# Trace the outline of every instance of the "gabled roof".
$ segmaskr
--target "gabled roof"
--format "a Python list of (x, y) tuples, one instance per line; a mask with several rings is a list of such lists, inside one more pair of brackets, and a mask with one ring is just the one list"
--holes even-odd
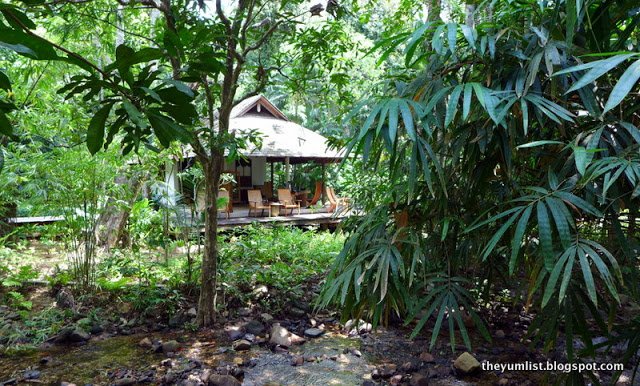
[(262, 148), (251, 148), (243, 151), (244, 155), (250, 157), (266, 157), (274, 161), (283, 160), (288, 157), (291, 163), (314, 161), (321, 162), (338, 162), (343, 158), (342, 151), (329, 149), (327, 139), (320, 134), (306, 128), (290, 120), (264, 96), (258, 95), (244, 100), (234, 107), (231, 113), (230, 127), (232, 131), (241, 132), (248, 132), (254, 129), (262, 139)]
[(232, 110), (230, 116), (231, 119), (239, 117), (253, 111), (260, 113), (264, 112), (276, 118), (288, 121), (290, 120), (275, 106), (266, 98), (262, 95), (255, 95), (257, 96), (250, 97), (238, 103)]

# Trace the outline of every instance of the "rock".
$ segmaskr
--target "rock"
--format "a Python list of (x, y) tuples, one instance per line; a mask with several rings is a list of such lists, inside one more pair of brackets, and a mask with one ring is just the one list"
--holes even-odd
[(293, 307), (289, 309), (289, 314), (293, 317), (297, 318), (301, 318), (306, 316), (306, 311), (296, 307)]
[(233, 376), (227, 375), (211, 374), (208, 379), (207, 385), (212, 386), (241, 386), (241, 383), (235, 378)]
[(371, 332), (372, 328), (371, 322), (370, 324), (362, 320), (358, 320), (357, 323), (353, 320), (350, 320), (345, 323), (345, 330), (351, 335), (363, 334), (366, 333)]
[(497, 383), (498, 386), (507, 386), (510, 382), (509, 380), (505, 378), (501, 378)]
[(59, 332), (54, 341), (58, 343), (75, 343), (87, 341), (90, 337), (90, 335), (79, 327), (74, 327), (73, 326), (64, 328)]
[(56, 296), (56, 307), (63, 309), (69, 309), (75, 312), (76, 308), (76, 303), (73, 295), (70, 290), (66, 288), (62, 288)]
[(270, 335), (270, 343), (273, 344), (282, 346), (289, 347), (294, 344), (299, 344), (305, 342), (304, 338), (302, 338), (290, 332), (285, 328), (275, 323), (272, 327)]
[(410, 386), (429, 386), (428, 377), (422, 374), (414, 374), (411, 379), (409, 383)]
[(121, 314), (126, 314), (130, 313), (133, 308), (131, 304), (132, 303), (125, 302), (121, 302), (123, 303), (119, 303), (116, 307), (117, 311)]
[(305, 361), (303, 356), (296, 356), (292, 359), (291, 364), (293, 366), (300, 366), (304, 364), (304, 360)]
[(162, 350), (165, 354), (169, 353), (173, 353), (179, 349), (180, 345), (177, 341), (173, 340), (172, 340), (162, 343)]
[(389, 378), (393, 376), (396, 372), (397, 366), (394, 364), (385, 364), (380, 367), (379, 368), (380, 374), (382, 378)]
[(273, 321), (273, 316), (267, 313), (262, 313), (261, 316), (262, 320), (266, 323)]
[(153, 344), (151, 340), (147, 337), (144, 338), (138, 342), (138, 346), (139, 346), (146, 349), (151, 349), (153, 346)]
[(249, 333), (254, 335), (258, 335), (262, 334), (265, 330), (265, 326), (263, 324), (256, 320), (250, 320), (244, 327), (245, 331)]
[(251, 309), (247, 307), (241, 307), (243, 308), (239, 308), (238, 311), (237, 310), (239, 316), (249, 316), (251, 313)]
[(481, 366), (477, 359), (467, 352), (464, 352), (455, 360), (454, 364), (454, 368), (463, 374), (469, 374), (474, 372), (478, 370)]
[(362, 357), (362, 354), (360, 350), (353, 348), (348, 351), (353, 355), (357, 357)]
[(506, 335), (504, 331), (502, 330), (497, 330), (495, 333), (495, 338), (500, 339), (504, 339)]
[(419, 359), (423, 362), (431, 363), (435, 362), (435, 359), (433, 355), (425, 351), (420, 354)]
[(252, 343), (254, 343), (256, 340), (256, 336), (252, 334), (246, 333), (243, 338), (246, 340), (247, 340)]
[(225, 329), (230, 340), (234, 341), (243, 337), (244, 335), (240, 326), (226, 326)]
[(76, 386), (76, 384), (74, 383), (64, 382), (64, 381), (60, 383), (60, 386)]
[(197, 312), (196, 308), (192, 307), (186, 313), (186, 315), (192, 318), (197, 316)]
[(401, 374), (397, 374), (397, 375), (392, 376), (389, 382), (390, 382), (391, 385), (399, 385), (402, 381), (403, 376)]
[(24, 372), (24, 378), (27, 379), (34, 380), (40, 378), (41, 373), (37, 370), (28, 370)]
[(168, 323), (169, 327), (176, 328), (181, 327), (186, 321), (185, 315), (181, 312), (176, 314), (170, 318)]
[(135, 379), (131, 377), (126, 377), (116, 380), (114, 383), (115, 386), (129, 386), (134, 385), (137, 383), (136, 379)]
[(163, 359), (165, 360), (161, 361), (161, 365), (164, 367), (168, 367), (169, 368), (173, 367), (173, 363), (171, 359)]
[(316, 328), (309, 328), (304, 331), (304, 335), (311, 338), (317, 338), (321, 336), (325, 333), (323, 330)]
[(250, 342), (247, 340), (242, 339), (233, 343), (233, 349), (236, 351), (243, 351), (250, 350), (251, 346), (251, 342)]
[(104, 329), (101, 324), (96, 323), (92, 325), (89, 332), (94, 335), (97, 335), (102, 333), (103, 331), (104, 333)]
[(240, 357), (234, 357), (233, 362), (236, 366), (243, 366), (244, 364), (244, 360)]
[(409, 362), (405, 362), (401, 367), (402, 371), (406, 372), (407, 373), (411, 373), (415, 371), (419, 368), (418, 364), (413, 361), (407, 361)]

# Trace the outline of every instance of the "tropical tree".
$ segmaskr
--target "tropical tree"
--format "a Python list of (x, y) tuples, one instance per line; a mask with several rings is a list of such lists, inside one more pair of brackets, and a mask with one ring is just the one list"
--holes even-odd
[[(277, 69), (262, 66), (260, 51), (277, 37), (283, 42), (295, 40), (308, 27), (300, 22), (323, 11), (323, 7), (304, 8), (301, 1), (272, 2), (247, 0), (225, 7), (217, 0), (212, 11), (204, 9), (204, 2), (160, 0), (121, 0), (115, 10), (109, 2), (94, 1), (83, 4), (61, 3), (49, 4), (44, 1), (19, 1), (1, 6), (0, 42), (2, 46), (30, 59), (68, 62), (80, 70), (59, 92), (70, 97), (82, 95), (82, 100), (95, 106), (86, 134), (87, 147), (92, 154), (110, 146), (114, 140), (121, 142), (124, 154), (146, 147), (154, 150), (169, 146), (173, 140), (188, 144), (203, 168), (206, 197), (205, 246), (202, 268), (201, 287), (197, 320), (202, 327), (211, 325), (215, 317), (214, 306), (218, 263), (216, 197), (226, 152), (232, 157), (238, 154), (237, 149), (256, 139), (230, 132), (229, 121), (231, 110), (238, 101), (261, 91), (269, 82), (269, 73)], [(105, 8), (116, 16), (116, 30), (126, 33), (122, 19), (129, 12), (147, 20), (151, 27), (148, 36), (137, 34), (139, 48), (120, 43), (115, 50), (115, 58), (109, 63), (94, 61), (51, 39), (37, 27), (62, 13), (89, 12)], [(7, 116), (15, 106), (8, 102), (0, 105), (0, 134), (11, 137), (12, 126)], [(2, 73), (0, 88), (10, 91), (9, 79)], [(322, 49), (319, 45), (308, 45), (307, 50)], [(331, 12), (337, 11), (337, 5), (333, 4)]]
[[(376, 44), (379, 65), (390, 67), (400, 59), (404, 65), (380, 89), (384, 92), (362, 101), (350, 117), (362, 127), (349, 143), (350, 152), (361, 156), (364, 164), (386, 174), (384, 198), (365, 202), (366, 215), (353, 221), (353, 230), (327, 281), (321, 304), (336, 302), (344, 307), (346, 317), (368, 317), (378, 324), (394, 316), (417, 322), (414, 336), (432, 319), (431, 348), (444, 324), (449, 326), (452, 349), (458, 329), (466, 345), (470, 346), (465, 320), (474, 320), (485, 336), (489, 337), (477, 312), (479, 300), (468, 291), (477, 286), (486, 297), (501, 287), (514, 288), (513, 282), (522, 282), (521, 305), (538, 315), (529, 331), (548, 348), (553, 348), (562, 330), (570, 342), (578, 334), (588, 347), (583, 354), (593, 353), (591, 338), (594, 324), (605, 334), (613, 330), (613, 315), (620, 301), (619, 291), (637, 295), (637, 281), (624, 280), (623, 274), (637, 278), (638, 152), (640, 140), (639, 122), (632, 92), (640, 76), (637, 47), (639, 15), (634, 1), (566, 1), (554, 2), (492, 2), (465, 9), (473, 14), (452, 13), (449, 21), (434, 17), (404, 30), (394, 25)], [(570, 344), (566, 345), (570, 361), (578, 360)]]

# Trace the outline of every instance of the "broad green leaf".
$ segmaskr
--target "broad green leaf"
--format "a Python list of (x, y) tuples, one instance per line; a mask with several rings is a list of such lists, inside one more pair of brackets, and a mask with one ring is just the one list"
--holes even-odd
[(6, 115), (1, 111), (0, 112), (0, 134), (8, 136), (11, 136), (13, 133), (13, 128)]
[(626, 54), (614, 56), (610, 58), (598, 61), (596, 65), (588, 71), (575, 83), (567, 90), (567, 94), (571, 92), (586, 86), (594, 81), (623, 62), (635, 55), (636, 54)]
[(549, 278), (543, 297), (542, 304), (543, 309), (548, 302), (555, 291), (556, 285), (559, 277), (568, 259), (572, 257), (572, 255), (569, 251), (565, 251), (554, 265)]
[(519, 220), (512, 240), (511, 249), (512, 249), (511, 256), (509, 262), (509, 275), (513, 274), (522, 242), (528, 223), (533, 208), (530, 204), (529, 206), (527, 206)]
[(2, 71), (0, 69), (0, 89), (7, 90), (11, 90), (11, 83), (9, 79), (6, 74)]
[(628, 122), (620, 121), (622, 122), (619, 122), (622, 127), (633, 137), (637, 144), (640, 144), (640, 130), (634, 125)]
[(588, 160), (587, 153), (585, 148), (581, 146), (573, 146), (575, 163), (578, 171), (581, 175), (584, 175), (586, 171)]
[(101, 108), (92, 118), (88, 127), (86, 141), (88, 149), (92, 155), (96, 153), (101, 149), (104, 142), (105, 130), (105, 124), (114, 103), (109, 103)]
[(571, 244), (571, 239), (570, 224), (573, 222), (565, 217), (568, 210), (564, 210), (559, 206), (564, 206), (564, 203), (560, 200), (556, 199), (553, 197), (546, 197), (545, 202), (549, 208), (553, 217), (555, 225), (562, 243), (563, 247), (568, 248)]
[(147, 123), (142, 115), (139, 111), (133, 104), (126, 100), (122, 104), (128, 115), (131, 121), (138, 127), (143, 128), (147, 128)]
[(564, 143), (559, 141), (551, 140), (541, 140), (539, 141), (535, 141), (521, 145), (517, 146), (516, 149), (520, 149), (527, 148), (542, 146), (547, 145), (564, 145)]
[(407, 134), (412, 140), (416, 140), (416, 133), (415, 131), (413, 115), (409, 106), (405, 100), (399, 100), (399, 106), (402, 117)]
[(550, 271), (553, 267), (553, 256), (552, 233), (551, 224), (548, 213), (548, 209), (544, 201), (540, 201), (536, 204), (537, 216), (537, 222), (539, 234), (541, 254), (544, 258), (546, 270)]
[(186, 130), (169, 118), (161, 114), (153, 112), (147, 112), (147, 116), (157, 138), (164, 147), (168, 147), (172, 141), (177, 140), (186, 143), (190, 140), (190, 135)]
[(626, 98), (633, 87), (640, 78), (640, 59), (631, 64), (622, 75), (611, 92), (603, 110), (603, 114), (620, 104), (624, 98)]
[(453, 90), (450, 96), (447, 107), (445, 121), (445, 127), (449, 125), (453, 120), (457, 111), (458, 105), (458, 101), (461, 93), (463, 89), (463, 85), (457, 85)]
[(409, 67), (413, 59), (414, 54), (416, 49), (421, 41), (424, 34), (430, 26), (432, 24), (429, 22), (425, 23), (412, 34), (410, 39), (405, 49), (405, 66)]
[(602, 213), (596, 208), (592, 205), (583, 199), (572, 194), (564, 191), (557, 191), (553, 193), (555, 195), (564, 201), (572, 204), (588, 213), (598, 217), (602, 217)]
[(482, 255), (481, 260), (485, 261), (491, 253), (508, 228), (514, 223), (521, 213), (522, 209), (518, 212), (513, 215), (503, 224), (489, 241), (485, 247)]
[(465, 84), (464, 86), (463, 113), (463, 120), (466, 120), (469, 114), (470, 110), (472, 97), (472, 93), (473, 89), (471, 84)]
[(581, 268), (589, 297), (592, 302), (597, 306), (597, 296), (594, 279), (591, 270), (590, 265), (585, 252), (579, 245), (577, 251), (579, 258)]

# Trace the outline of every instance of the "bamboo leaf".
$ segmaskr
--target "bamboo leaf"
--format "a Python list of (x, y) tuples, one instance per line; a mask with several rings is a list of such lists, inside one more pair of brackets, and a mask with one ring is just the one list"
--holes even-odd
[(509, 275), (513, 274), (516, 265), (517, 259), (521, 246), (523, 237), (525, 233), (530, 216), (532, 212), (533, 207), (531, 205), (527, 206), (519, 220), (513, 237), (511, 247), (512, 251), (509, 263)]
[(601, 76), (617, 66), (624, 61), (630, 58), (636, 54), (626, 54), (614, 56), (610, 58), (597, 61), (597, 64), (586, 73), (575, 83), (569, 88), (566, 93), (569, 93), (576, 90), (581, 88), (593, 82)]
[(550, 271), (553, 267), (553, 251), (552, 240), (551, 225), (546, 204), (542, 201), (540, 201), (536, 204), (538, 228), (539, 234), (541, 255), (544, 257), (545, 265), (546, 269)]
[(622, 75), (611, 92), (603, 110), (603, 114), (620, 104), (624, 98), (626, 98), (633, 87), (640, 78), (640, 60), (637, 60), (627, 68), (627, 69)]

